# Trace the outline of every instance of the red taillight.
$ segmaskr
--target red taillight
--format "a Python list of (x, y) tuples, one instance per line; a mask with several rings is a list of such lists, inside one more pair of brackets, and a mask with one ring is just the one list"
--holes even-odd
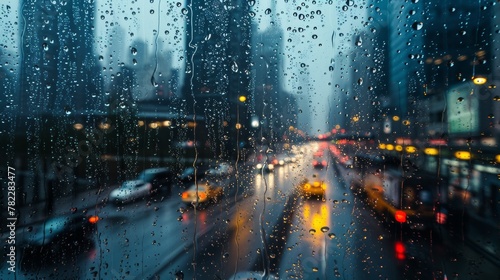
[(322, 160), (322, 165), (326, 166), (327, 164), (328, 163), (324, 160), (323, 162)]
[(317, 165), (318, 163), (318, 161), (314, 160), (313, 161), (313, 165)]
[(397, 210), (395, 213), (395, 220), (400, 223), (405, 223), (407, 220), (407, 216), (405, 212), (401, 210)]
[(189, 197), (187, 196), (189, 196), (187, 192), (183, 192), (182, 194), (182, 198), (184, 198), (185, 199)]
[(406, 249), (404, 243), (400, 241), (396, 241), (395, 245), (395, 249), (396, 257), (397, 259), (402, 260), (406, 258)]
[(98, 216), (90, 216), (88, 220), (90, 223), (95, 224), (98, 222), (99, 218)]
[(207, 197), (206, 193), (202, 192), (199, 192), (198, 195), (199, 198), (203, 200), (204, 199)]
[(445, 213), (440, 212), (436, 213), (436, 222), (439, 224), (445, 224), (447, 219), (447, 217), (446, 213)]

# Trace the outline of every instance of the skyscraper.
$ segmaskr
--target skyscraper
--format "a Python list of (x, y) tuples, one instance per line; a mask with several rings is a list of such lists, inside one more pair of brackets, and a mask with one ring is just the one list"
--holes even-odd
[[(204, 1), (200, 0), (193, 0), (192, 4), (187, 2), (188, 11), (187, 15), (186, 62), (186, 72), (183, 87), (182, 94), (187, 102), (187, 109), (188, 113), (196, 112), (197, 116), (207, 114), (207, 126), (214, 127), (210, 136), (213, 144), (218, 141), (215, 154), (225, 153), (223, 150), (233, 149), (227, 145), (232, 145), (236, 142), (231, 138), (227, 144), (217, 140), (224, 135), (235, 136), (237, 124), (245, 124), (245, 120), (249, 118), (246, 113), (246, 105), (238, 100), (238, 96), (247, 96), (249, 92), (250, 76), (250, 39), (251, 23), (249, 13), (250, 5), (244, 0), (234, 0), (222, 2), (217, 0)], [(244, 126), (240, 132), (245, 130)]]
[(22, 60), (20, 109), (22, 113), (26, 114), (34, 112), (49, 112), (53, 114), (60, 114), (89, 109), (95, 105), (102, 87), (97, 60), (93, 51), (94, 5), (84, 1), (70, 0), (63, 2), (36, 0), (26, 0), (21, 11), (24, 27), (22, 34)]

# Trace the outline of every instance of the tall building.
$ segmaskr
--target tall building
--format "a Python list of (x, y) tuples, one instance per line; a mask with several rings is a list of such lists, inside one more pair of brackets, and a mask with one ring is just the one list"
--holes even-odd
[[(207, 115), (207, 127), (214, 127), (209, 136), (212, 147), (216, 154), (234, 153), (236, 138), (243, 139), (248, 138), (243, 135), (237, 134), (247, 131), (248, 117), (246, 104), (239, 101), (239, 96), (248, 96), (250, 84), (250, 42), (251, 22), (249, 13), (250, 7), (247, 0), (232, 0), (223, 2), (216, 0), (205, 1), (196, 0), (186, 5), (189, 9), (187, 16), (186, 61), (186, 72), (183, 85), (182, 94), (187, 103), (187, 109), (188, 115), (195, 111), (197, 115)], [(220, 141), (225, 135), (229, 135), (227, 142)]]
[[(271, 17), (271, 24), (263, 30), (259, 30), (258, 24), (253, 24), (252, 41), (252, 60), (253, 64), (252, 75), (252, 114), (260, 123), (259, 131), (263, 137), (272, 141), (280, 138), (288, 131), (289, 127), (297, 125), (297, 111), (296, 99), (284, 90), (282, 79), (284, 71), (284, 36), (283, 31), (277, 24), (276, 17)], [(274, 3), (270, 10), (276, 11)]]
[(21, 4), (24, 29), (22, 33), (22, 58), (20, 112), (26, 114), (30, 114), (34, 112), (44, 112), (58, 115), (71, 112), (92, 109), (96, 104), (102, 89), (98, 59), (93, 51), (94, 37), (94, 5), (85, 1), (69, 0), (62, 3), (40, 0), (25, 1)]
[[(457, 139), (466, 138), (479, 140), (492, 137), (497, 126), (492, 121), (491, 114), (498, 109), (498, 102), (494, 102), (498, 93), (495, 85), (498, 78), (495, 74), (493, 66), (495, 55), (495, 43), (493, 31), (494, 25), (494, 7), (490, 6), (488, 1), (454, 1), (453, 5), (435, 0), (424, 1), (427, 8), (427, 13), (434, 21), (426, 23), (425, 36), (425, 100), (428, 110), (424, 134), (430, 138), (442, 138)], [(486, 78), (487, 83), (483, 85), (476, 85), (474, 81), (476, 77)]]
[(392, 121), (392, 132), (396, 134), (396, 137), (405, 137), (410, 138), (414, 137), (414, 129), (418, 124), (411, 121), (419, 118), (416, 114), (419, 110), (415, 102), (422, 95), (424, 82), (423, 59), (424, 34), (426, 22), (424, 22), (425, 13), (423, 1), (411, 1), (411, 3), (403, 4), (397, 1), (388, 1), (388, 47), (388, 66), (390, 102), (387, 112), (390, 121)]
[(189, 100), (192, 107), (193, 96), (197, 103), (201, 103), (205, 100), (212, 98), (219, 99), (223, 98), (230, 102), (232, 98), (236, 98), (239, 93), (247, 93), (249, 85), (249, 72), (250, 29), (249, 6), (245, 0), (234, 0), (223, 3), (217, 0), (207, 1), (196, 0), (192, 2), (191, 8), (187, 16), (186, 61), (186, 73), (183, 88), (183, 96)]

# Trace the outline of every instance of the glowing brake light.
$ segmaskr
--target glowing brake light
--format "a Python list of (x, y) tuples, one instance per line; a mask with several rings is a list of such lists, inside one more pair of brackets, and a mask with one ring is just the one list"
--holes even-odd
[(396, 241), (395, 245), (395, 249), (396, 257), (397, 259), (402, 260), (406, 258), (406, 249), (404, 243), (400, 241)]
[(400, 223), (405, 223), (407, 219), (407, 216), (405, 212), (400, 210), (397, 210), (395, 213), (395, 220)]
[(95, 224), (98, 222), (99, 218), (98, 216), (90, 216), (88, 220), (90, 223)]
[(439, 224), (445, 224), (447, 219), (447, 217), (446, 213), (445, 213), (440, 212), (436, 213), (436, 222)]
[(185, 199), (189, 197), (187, 196), (189, 196), (187, 192), (183, 192), (182, 194), (182, 198), (184, 198)]

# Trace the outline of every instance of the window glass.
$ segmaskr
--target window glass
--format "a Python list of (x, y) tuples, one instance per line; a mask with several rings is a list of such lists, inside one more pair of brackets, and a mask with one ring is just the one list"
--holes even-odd
[(497, 0), (309, 0), (181, 0), (3, 0), (0, 6), (0, 133), (1, 225), (4, 260), (0, 266), (0, 279), (497, 279), (500, 274), (500, 145), (500, 98), (499, 79), (500, 6)]

